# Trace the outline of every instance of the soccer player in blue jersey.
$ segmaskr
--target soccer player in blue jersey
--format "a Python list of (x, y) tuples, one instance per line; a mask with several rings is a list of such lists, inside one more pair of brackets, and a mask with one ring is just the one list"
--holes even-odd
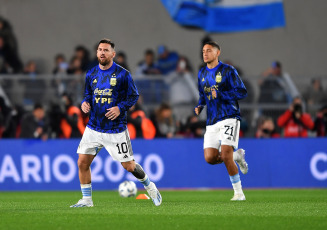
[(84, 99), (81, 106), (82, 110), (86, 113), (90, 112), (90, 118), (77, 151), (79, 155), (78, 163), (80, 184), (83, 197), (75, 204), (69, 207), (93, 207), (90, 165), (97, 154), (103, 147), (109, 152), (113, 159), (119, 161), (125, 169), (133, 174), (144, 186), (155, 205), (158, 206), (162, 203), (162, 198), (154, 183), (150, 181), (147, 175), (139, 164), (134, 161), (133, 153), (130, 139), (126, 124), (127, 124), (127, 110), (137, 102), (139, 95), (129, 71), (116, 64), (113, 60), (116, 54), (114, 43), (108, 39), (103, 39), (98, 43), (97, 56), (99, 64), (88, 71), (86, 75)]
[(201, 68), (198, 75), (199, 103), (195, 108), (195, 112), (198, 116), (206, 105), (207, 107), (207, 114), (206, 131), (204, 137), (204, 156), (206, 161), (210, 164), (214, 165), (224, 162), (228, 172), (234, 191), (234, 197), (230, 200), (244, 200), (246, 199), (242, 189), (240, 177), (238, 172), (238, 168), (234, 161), (238, 163), (243, 174), (248, 173), (248, 166), (245, 160), (245, 151), (241, 149), (236, 150), (238, 147), (240, 123), (241, 118), (239, 109), (238, 100), (245, 98), (247, 95), (247, 91), (237, 72), (234, 67), (223, 63), (218, 60), (220, 53), (220, 46), (215, 42), (210, 41), (205, 43), (203, 47), (203, 59), (206, 64), (206, 67)]

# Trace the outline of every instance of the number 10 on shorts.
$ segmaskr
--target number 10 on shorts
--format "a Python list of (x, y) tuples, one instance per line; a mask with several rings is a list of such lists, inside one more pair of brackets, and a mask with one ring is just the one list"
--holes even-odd
[(118, 148), (118, 154), (120, 154), (124, 153), (124, 154), (128, 152), (128, 146), (126, 142), (124, 142), (120, 144), (119, 143), (115, 146)]

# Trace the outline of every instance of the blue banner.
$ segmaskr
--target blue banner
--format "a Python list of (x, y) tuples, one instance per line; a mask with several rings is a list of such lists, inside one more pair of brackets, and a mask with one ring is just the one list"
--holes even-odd
[(174, 21), (183, 26), (189, 26), (201, 28), (209, 32), (231, 32), (266, 29), (281, 27), (285, 27), (285, 18), (282, 0), (204, 0), (161, 0), (162, 3), (168, 11)]
[[(243, 188), (266, 188), (277, 187), (290, 188), (327, 187), (327, 139), (323, 138), (309, 139), (241, 139), (239, 146), (246, 150), (246, 158), (249, 165), (249, 173), (241, 176)], [(80, 140), (51, 140), (47, 141), (35, 140), (2, 140), (0, 142), (0, 191), (21, 190), (78, 190), (79, 186), (77, 162), (78, 156), (75, 152)], [(232, 188), (224, 165), (210, 165), (205, 162), (203, 155), (203, 139), (157, 139), (155, 140), (133, 140), (132, 144), (136, 161), (142, 165), (152, 181), (156, 183), (159, 188)], [(119, 184), (126, 179), (136, 181), (132, 174), (125, 171), (119, 162), (114, 161), (105, 150), (101, 150), (92, 164), (92, 180), (93, 188), (97, 190), (117, 189)], [(137, 183), (137, 187), (141, 187), (141, 183)]]

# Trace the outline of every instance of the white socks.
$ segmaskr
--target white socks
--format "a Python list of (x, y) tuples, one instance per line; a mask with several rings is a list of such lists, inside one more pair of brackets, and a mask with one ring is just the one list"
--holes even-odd
[(240, 180), (239, 182), (235, 183), (232, 184), (234, 190), (234, 194), (243, 194), (241, 182)]
[(83, 184), (79, 185), (81, 186), (82, 196), (83, 194), (83, 199), (92, 199), (92, 188), (91, 183), (89, 184)]

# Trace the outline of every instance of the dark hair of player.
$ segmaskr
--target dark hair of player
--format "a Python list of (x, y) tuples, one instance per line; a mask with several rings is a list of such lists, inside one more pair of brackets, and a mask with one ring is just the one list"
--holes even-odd
[(203, 46), (207, 45), (211, 45), (213, 47), (218, 48), (216, 49), (220, 50), (220, 46), (218, 45), (219, 44), (213, 41), (207, 41), (209, 42), (205, 42)]
[(101, 42), (98, 43), (98, 47), (101, 43), (111, 44), (110, 45), (113, 50), (115, 48), (115, 44), (109, 39), (105, 38), (99, 41)]
[(34, 106), (33, 110), (42, 109), (43, 109), (43, 107), (41, 103), (35, 103)]

